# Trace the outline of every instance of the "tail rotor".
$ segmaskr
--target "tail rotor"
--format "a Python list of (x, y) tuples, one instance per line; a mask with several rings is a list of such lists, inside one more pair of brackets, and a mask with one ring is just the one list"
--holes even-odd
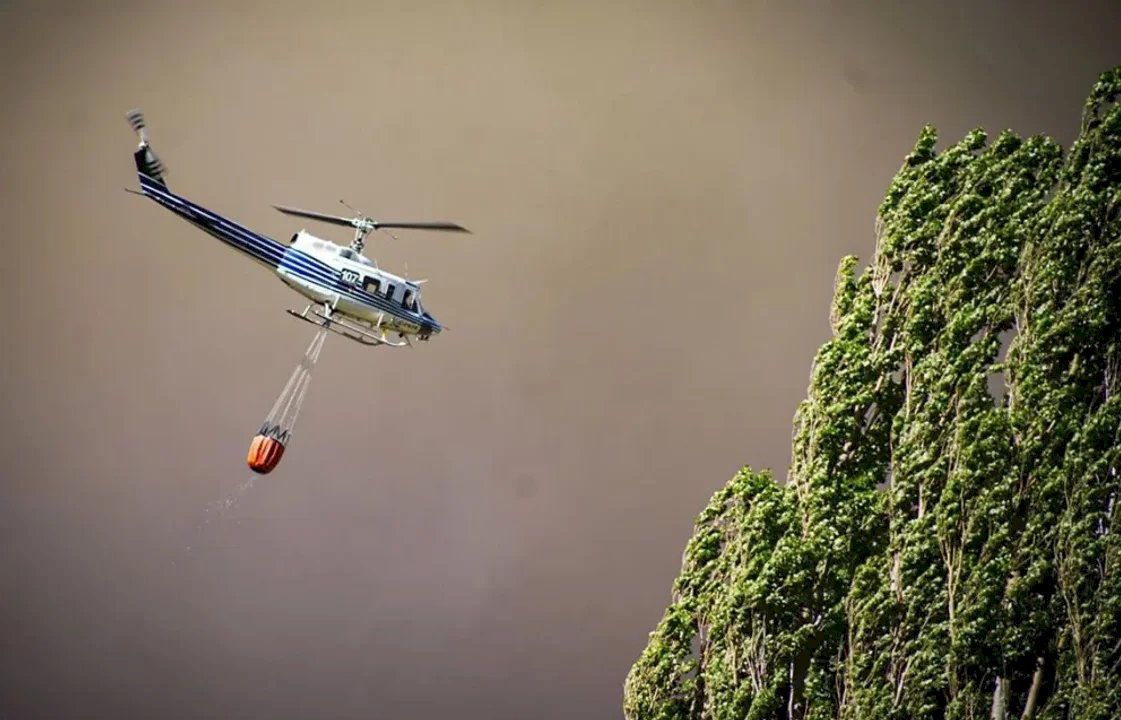
[(127, 114), (127, 118), (130, 125), (138, 135), (140, 139), (140, 144), (146, 146), (148, 143), (148, 138), (146, 132), (146, 124), (144, 120), (142, 112), (138, 109), (132, 109)]
[(139, 109), (134, 109), (125, 114), (130, 125), (139, 137), (139, 144), (135, 155), (138, 171), (166, 186), (164, 179), (168, 173), (166, 167), (151, 148), (146, 129), (146, 123), (142, 113)]

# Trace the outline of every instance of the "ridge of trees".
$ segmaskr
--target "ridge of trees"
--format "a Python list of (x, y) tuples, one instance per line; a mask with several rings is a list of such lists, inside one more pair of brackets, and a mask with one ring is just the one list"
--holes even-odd
[(1121, 458), (1121, 103), (1121, 66), (1100, 75), (1085, 104), (1081, 132), (1068, 154), (1049, 137), (975, 131), (940, 152), (934, 127), (924, 127), (879, 206), (875, 258), (859, 275), (855, 256), (841, 261), (831, 311), (832, 336), (815, 356), (807, 398), (796, 408), (790, 477), (779, 485), (768, 471), (744, 467), (699, 513), (668, 608), (625, 680), (623, 709), (628, 720), (883, 720), (960, 718), (1105, 720), (1121, 718), (1121, 541), (1117, 527)]

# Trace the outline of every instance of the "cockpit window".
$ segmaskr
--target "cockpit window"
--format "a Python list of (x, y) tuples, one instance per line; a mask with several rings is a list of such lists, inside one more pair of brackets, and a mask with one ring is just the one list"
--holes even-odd
[(410, 310), (416, 310), (416, 297), (414, 291), (410, 289), (405, 292), (402, 304), (405, 307)]

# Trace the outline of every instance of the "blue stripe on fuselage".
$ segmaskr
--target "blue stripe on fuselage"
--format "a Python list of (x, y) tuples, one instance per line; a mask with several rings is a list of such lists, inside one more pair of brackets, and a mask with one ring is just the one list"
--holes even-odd
[(140, 173), (139, 178), (143, 193), (189, 222), (273, 269), (279, 267), (303, 279), (361, 303), (375, 307), (387, 314), (438, 332), (442, 327), (433, 319), (411, 312), (380, 295), (371, 294), (342, 283), (338, 270), (316, 258), (249, 229), (169, 191), (167, 187)]
[(140, 185), (145, 194), (174, 213), (214, 235), (231, 246), (248, 254), (258, 261), (274, 268), (279, 265), (287, 248), (277, 241), (249, 230), (196, 204), (169, 192), (166, 187), (140, 174)]

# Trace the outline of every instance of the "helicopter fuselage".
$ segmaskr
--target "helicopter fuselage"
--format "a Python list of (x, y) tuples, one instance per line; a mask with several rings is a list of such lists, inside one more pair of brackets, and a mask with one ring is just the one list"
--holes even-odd
[[(288, 246), (249, 229), (170, 191), (164, 183), (142, 171), (139, 175), (141, 192), (178, 216), (244, 254), (275, 273), (285, 284), (312, 302), (329, 307), (332, 316), (341, 315), (367, 325), (382, 336), (388, 331), (404, 338), (413, 336), (425, 341), (442, 330), (441, 325), (421, 306), (419, 284), (381, 269), (362, 254), (301, 230), (293, 235)], [(137, 151), (138, 169), (142, 166), (144, 148)]]
[[(440, 330), (440, 325), (421, 307), (419, 286), (415, 283), (381, 269), (363, 255), (350, 248), (312, 235), (304, 229), (294, 234), (276, 270), (279, 277), (297, 292), (314, 301), (331, 305), (335, 311), (364, 322), (378, 324), (396, 333), (426, 337)], [(308, 274), (310, 268), (313, 272), (318, 264), (331, 269), (328, 276)]]

